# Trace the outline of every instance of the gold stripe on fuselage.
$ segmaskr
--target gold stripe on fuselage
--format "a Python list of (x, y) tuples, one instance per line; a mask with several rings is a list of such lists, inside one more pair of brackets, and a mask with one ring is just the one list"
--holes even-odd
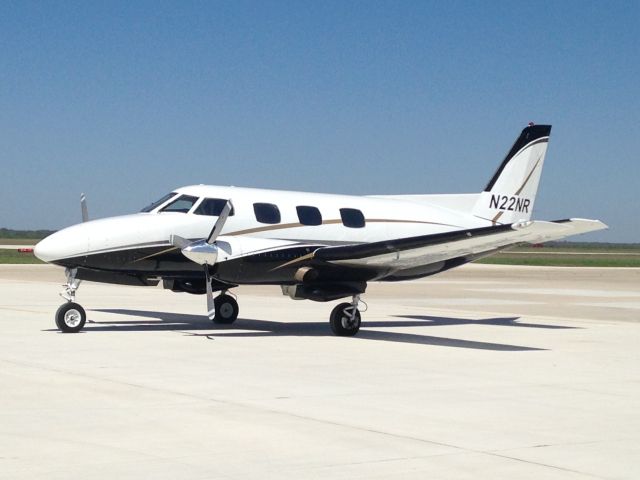
[(152, 258), (153, 257), (178, 249), (178, 247), (173, 246), (173, 247), (157, 252), (135, 260), (129, 263), (134, 263)]
[[(312, 225), (306, 225), (299, 223), (288, 223), (286, 224), (277, 224), (253, 228), (231, 232), (223, 235), (233, 236), (246, 235), (248, 234), (285, 229), (314, 226)], [(421, 224), (447, 226), (458, 228), (463, 228), (459, 226), (435, 222), (415, 220), (389, 219), (365, 219), (365, 223), (404, 223)], [(321, 225), (339, 224), (343, 223), (341, 219), (333, 219), (329, 220), (324, 220)]]

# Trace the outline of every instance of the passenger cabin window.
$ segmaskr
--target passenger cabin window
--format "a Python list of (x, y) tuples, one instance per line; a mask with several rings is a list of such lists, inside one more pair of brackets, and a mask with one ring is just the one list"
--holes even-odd
[(261, 223), (270, 224), (275, 224), (280, 223), (281, 219), (280, 211), (276, 205), (268, 203), (254, 203), (254, 210), (257, 221)]
[(320, 212), (318, 208), (311, 206), (297, 206), (296, 208), (299, 221), (302, 225), (322, 225), (322, 217)]
[(361, 211), (357, 209), (347, 208), (341, 208), (340, 211), (342, 222), (346, 227), (353, 228), (363, 228), (365, 225), (365, 220), (364, 216)]
[(160, 211), (163, 212), (171, 212), (186, 213), (192, 208), (194, 204), (199, 198), (191, 196), (186, 195), (182, 195), (169, 204)]
[(171, 198), (177, 195), (177, 193), (173, 192), (171, 192), (160, 199), (150, 204), (141, 210), (141, 212), (150, 212), (155, 209), (159, 206), (163, 204)]
[[(228, 200), (224, 199), (205, 198), (198, 206), (193, 213), (199, 215), (216, 216), (220, 215)], [(232, 206), (229, 216), (234, 216), (234, 209)]]

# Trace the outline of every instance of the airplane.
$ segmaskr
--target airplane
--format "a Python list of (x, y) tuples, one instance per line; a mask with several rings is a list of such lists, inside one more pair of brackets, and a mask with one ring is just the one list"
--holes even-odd
[(538, 221), (531, 218), (552, 126), (530, 124), (524, 128), (483, 191), (475, 194), (358, 196), (200, 185), (178, 188), (134, 214), (89, 221), (84, 195), (80, 196), (83, 222), (58, 231), (36, 244), (34, 254), (43, 261), (65, 267), (67, 282), (61, 295), (67, 301), (56, 311), (55, 322), (61, 333), (79, 332), (86, 323), (86, 310), (74, 300), (81, 280), (127, 285), (156, 286), (161, 280), (165, 289), (207, 296), (207, 315), (215, 324), (231, 324), (238, 318), (239, 306), (229, 290), (243, 284), (278, 285), (289, 298), (325, 302), (348, 298), (333, 309), (328, 322), (335, 336), (354, 336), (361, 327), (360, 302), (369, 282), (407, 281), (437, 274), (521, 243), (539, 243), (608, 228), (599, 220), (577, 219)]

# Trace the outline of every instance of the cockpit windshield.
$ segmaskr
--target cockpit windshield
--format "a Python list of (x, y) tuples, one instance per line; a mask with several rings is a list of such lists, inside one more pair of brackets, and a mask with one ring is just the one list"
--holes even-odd
[(160, 211), (161, 213), (168, 212), (187, 213), (191, 209), (198, 199), (199, 198), (187, 195), (181, 195), (166, 206)]
[(150, 204), (141, 210), (141, 212), (150, 212), (167, 201), (171, 198), (177, 195), (176, 191), (171, 193), (167, 194), (158, 200)]

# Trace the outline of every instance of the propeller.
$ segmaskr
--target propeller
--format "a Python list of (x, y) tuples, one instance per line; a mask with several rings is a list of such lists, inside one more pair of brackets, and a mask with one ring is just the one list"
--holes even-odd
[(209, 235), (207, 239), (207, 243), (212, 245), (220, 234), (224, 225), (226, 222), (232, 210), (233, 206), (231, 200), (228, 200), (222, 210)]
[(206, 283), (207, 305), (207, 315), (211, 320), (215, 315), (215, 305), (213, 297), (209, 267), (215, 264), (218, 258), (218, 247), (215, 243), (223, 228), (232, 210), (233, 206), (231, 200), (228, 200), (223, 208), (207, 238), (198, 240), (192, 242), (178, 235), (170, 235), (169, 241), (173, 245), (181, 250), (182, 254), (196, 263), (203, 265), (204, 269)]
[(208, 265), (205, 265), (204, 268), (205, 274), (206, 288), (207, 310), (207, 317), (212, 321), (215, 316), (215, 303), (213, 298), (213, 294), (209, 269)]
[(89, 220), (87, 204), (86, 199), (86, 195), (82, 192), (80, 198), (81, 210), (82, 218), (82, 222), (86, 222)]

